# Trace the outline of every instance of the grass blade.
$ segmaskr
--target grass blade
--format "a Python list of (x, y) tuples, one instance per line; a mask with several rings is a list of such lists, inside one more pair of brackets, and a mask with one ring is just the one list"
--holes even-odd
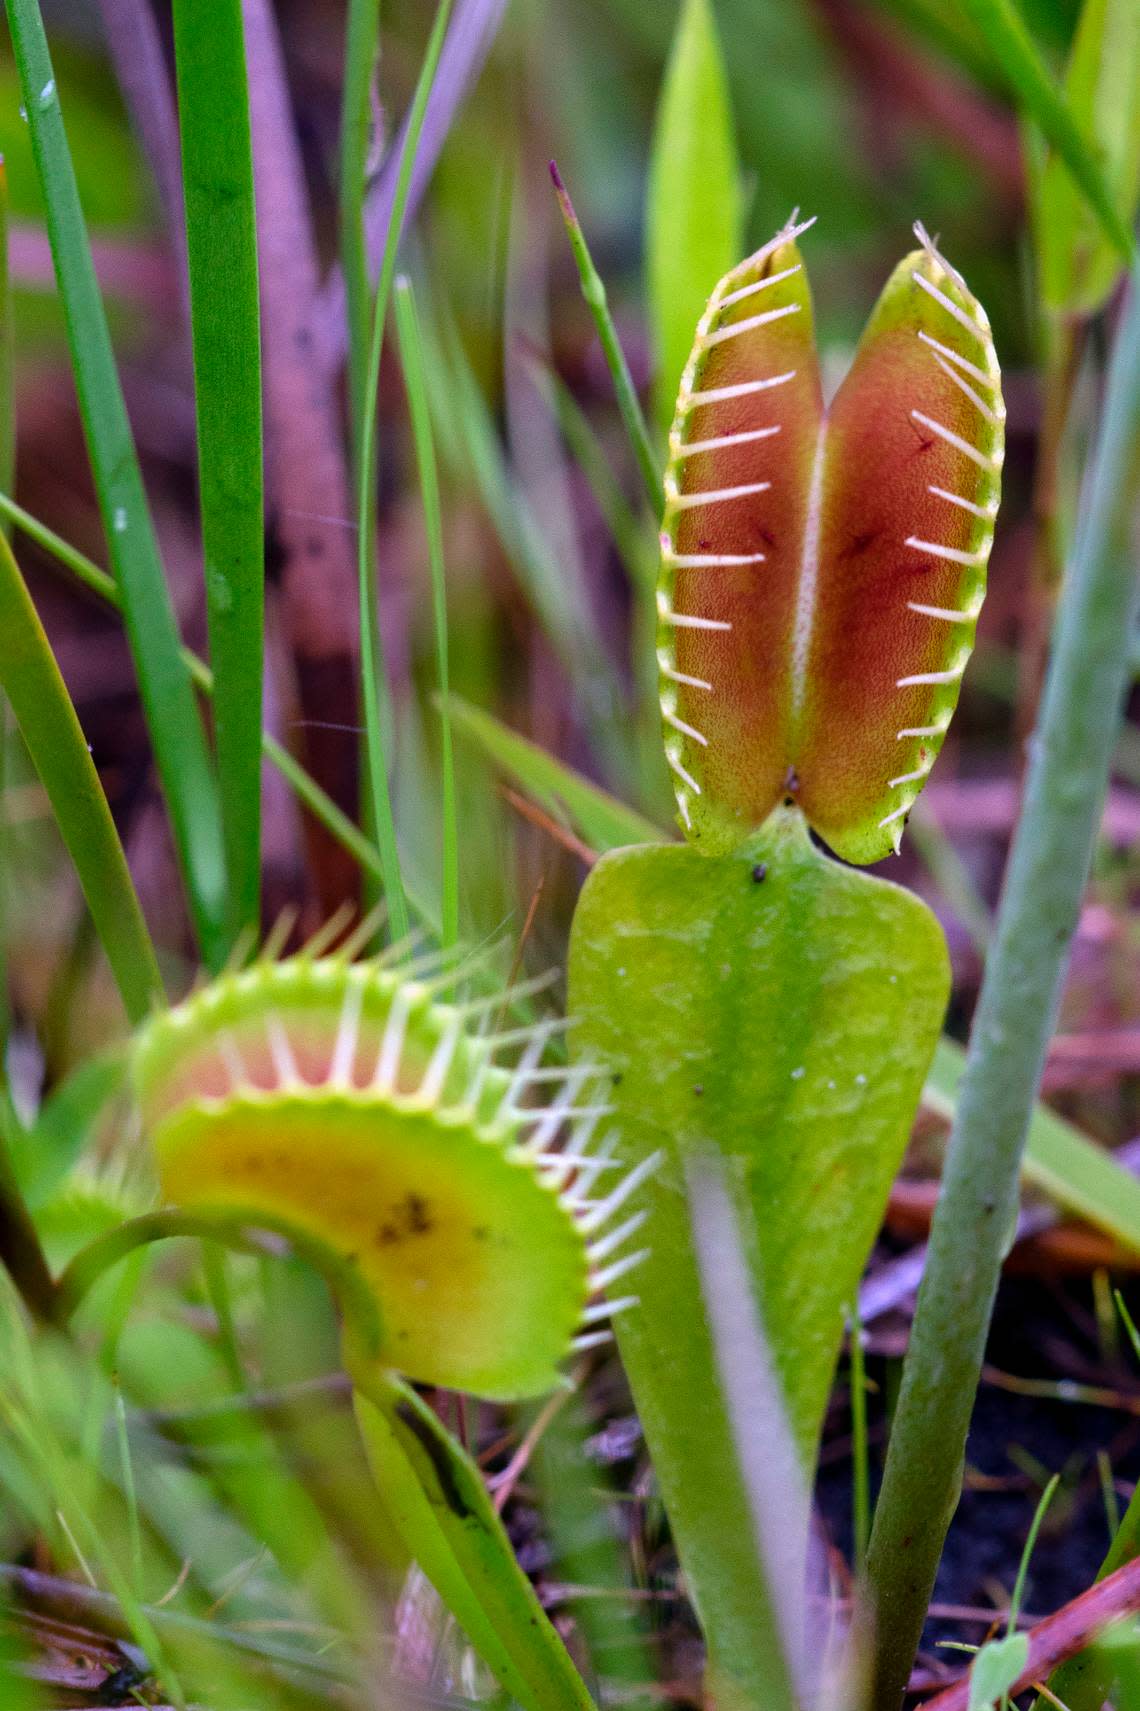
[[(9, 264), (9, 197), (6, 167), (0, 156), (0, 483), (4, 492), (11, 491), (15, 472), (15, 411), (12, 303)], [(4, 1098), (8, 1086), (7, 1053), (11, 1022), (7, 957), (8, 883), (5, 843), (6, 837), (5, 782), (8, 751), (9, 721), (7, 703), (0, 694), (0, 1099)], [(11, 525), (7, 518), (1, 518), (0, 529), (5, 539), (10, 539)]]
[(442, 823), (442, 942), (444, 949), (454, 948), (458, 937), (459, 888), (457, 811), (451, 717), (446, 582), (438, 475), (424, 369), (423, 347), (411, 282), (403, 278), (396, 280), (395, 305), (400, 351), (412, 422), (423, 503), (431, 578), (436, 647), (438, 687), (441, 705)]
[[(1133, 1251), (1140, 1253), (1140, 1181), (1114, 1159), (1110, 1151), (1087, 1137), (1049, 1107), (1038, 1102), (1031, 1115), (1021, 1169), (1024, 1180), (1046, 1194), (1069, 1213), (1083, 1219)], [(923, 1100), (950, 1120), (954, 1118), (966, 1061), (964, 1049), (945, 1036), (938, 1044)]]
[(440, 0), (410, 110), (394, 201), (374, 302), (360, 441), (358, 480), (358, 570), (360, 613), (362, 696), (364, 705), (366, 762), (392, 937), (397, 940), (408, 931), (408, 917), (384, 747), (382, 709), (389, 699), (378, 620), (378, 598), (371, 545), (375, 528), (376, 493), (375, 472), (376, 423), (380, 364), (386, 317), (411, 177), (425, 111), (443, 43), (451, 0)]
[(8, 17), (67, 330), (76, 386), (92, 470), (148, 726), (200, 946), (207, 963), (217, 966), (225, 956), (226, 877), (216, 785), (188, 672), (180, 654), (176, 622), (159, 555), (95, 273), (38, 0), (10, 0)]
[(193, 336), (201, 517), (220, 799), (228, 871), (232, 932), (257, 927), (259, 917), (261, 717), (264, 599), (264, 531), (258, 269), (248, 94), (240, 0), (175, 0), (174, 28)]
[(48, 642), (9, 545), (0, 536), (0, 686), (7, 695), (73, 861), (98, 934), (131, 1022), (140, 1022), (164, 996), (154, 952), (111, 815), (85, 739)]
[(630, 371), (608, 308), (606, 287), (594, 264), (575, 210), (556, 163), (552, 160), (549, 167), (567, 234), (580, 277), (582, 294), (591, 312), (609, 371), (623, 422), (637, 462), (647, 500), (655, 518), (660, 517), (665, 502), (660, 469)]
[[(405, 222), (413, 218), (429, 184), (440, 155), (462, 106), (478, 79), (493, 46), (506, 9), (506, 0), (456, 0), (423, 120), (404, 213)], [(363, 227), (368, 258), (381, 257), (392, 222), (395, 195), (408, 135), (406, 120), (364, 200)], [(335, 374), (343, 358), (350, 324), (346, 310), (346, 279), (334, 268), (325, 282), (315, 306), (316, 346), (320, 360)], [(350, 12), (349, 33), (355, 23)], [(350, 40), (349, 53), (357, 53)], [(367, 344), (367, 324), (365, 320), (365, 349)]]
[(341, 117), (339, 199), (340, 253), (344, 295), (344, 323), (347, 331), (349, 401), (355, 460), (359, 463), (360, 439), (364, 410), (369, 324), (370, 283), (364, 222), (364, 206), (372, 128), (374, 82), (379, 52), (380, 0), (349, 0), (346, 28), (345, 61)]
[(1102, 171), (1100, 163), (1083, 136), (1064, 97), (1045, 66), (1013, 0), (959, 0), (963, 10), (982, 34), (1002, 75), (1028, 117), (1034, 121), (1063, 160), (1098, 217), (1108, 238), (1125, 262), (1131, 262), (1136, 247)]
[(666, 834), (649, 820), (509, 728), (492, 715), (452, 695), (450, 705), (455, 728), (475, 743), (493, 762), (554, 816), (568, 819), (575, 831), (598, 853), (628, 845), (666, 841)]
[(680, 379), (692, 344), (693, 330), (718, 279), (738, 261), (742, 244), (740, 179), (725, 67), (710, 0), (683, 0), (660, 98), (651, 157), (646, 217), (647, 277), (650, 317), (659, 366), (655, 396), (655, 417), (663, 431), (669, 429)]
[(1055, 649), (1028, 772), (1024, 804), (1011, 851), (997, 927), (983, 980), (888, 1452), (867, 1567), (876, 1601), (876, 1705), (894, 1711), (905, 1688), (958, 1489), (962, 1456), (1005, 1246), (1016, 1206), (1018, 1174), (1098, 829), (1123, 704), (1140, 587), (1134, 565), (1133, 523), (1140, 470), (1140, 270), (1136, 270), (1111, 361), (1101, 424), (1092, 452), (1072, 560), (1058, 617)]
[[(1140, 189), (1140, 14), (1133, 0), (1084, 0), (1065, 77), (1065, 93), (1074, 120), (1095, 148), (1121, 220), (1129, 227), (1134, 221)], [(1044, 161), (1036, 189), (1035, 206), (1041, 297), (1054, 313), (1088, 315), (1101, 309), (1121, 275), (1120, 260), (1063, 163), (1054, 154)]]

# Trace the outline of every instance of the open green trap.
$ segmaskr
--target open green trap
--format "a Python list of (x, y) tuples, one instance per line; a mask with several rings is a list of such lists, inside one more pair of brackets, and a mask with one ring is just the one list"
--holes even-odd
[(417, 979), (408, 966), (303, 954), (223, 976), (145, 1027), (135, 1048), (135, 1081), (164, 1196), (171, 1205), (298, 1238), (342, 1280), (347, 1268), (373, 1301), (380, 1329), (374, 1359), (410, 1378), (501, 1400), (540, 1394), (555, 1385), (564, 1356), (609, 1334), (600, 1323), (610, 1309), (590, 1301), (639, 1258), (625, 1249), (643, 1215), (616, 1216), (647, 1171), (624, 1175), (609, 1156), (613, 1145), (590, 1147), (601, 1110), (584, 1105), (593, 1071), (540, 1067), (551, 1024), (477, 1030), (511, 1005), (502, 995), (455, 1004), (437, 996), (456, 976)]

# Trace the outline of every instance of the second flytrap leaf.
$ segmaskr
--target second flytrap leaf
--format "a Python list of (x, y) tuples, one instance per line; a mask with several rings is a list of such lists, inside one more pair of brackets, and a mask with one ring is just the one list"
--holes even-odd
[(624, 849), (602, 858), (586, 882), (572, 931), (569, 978), (578, 1051), (610, 1071), (622, 1163), (664, 1154), (642, 1194), (649, 1210), (642, 1237), (650, 1255), (636, 1273), (637, 1304), (617, 1319), (619, 1339), (689, 1584), (719, 1658), (740, 1679), (763, 1667), (752, 1632), (757, 1570), (741, 1516), (747, 1513), (708, 1325), (697, 1307), (701, 1294), (684, 1186), (684, 1161), (692, 1152), (715, 1149), (755, 1247), (748, 1257), (761, 1315), (805, 1467), (811, 1466), (840, 1342), (844, 1304), (853, 1297), (897, 1170), (939, 1032), (949, 989), (949, 963), (938, 923), (918, 898), (885, 882), (842, 867), (815, 849), (799, 811), (780, 807), (757, 835), (730, 856), (712, 859), (685, 846)]

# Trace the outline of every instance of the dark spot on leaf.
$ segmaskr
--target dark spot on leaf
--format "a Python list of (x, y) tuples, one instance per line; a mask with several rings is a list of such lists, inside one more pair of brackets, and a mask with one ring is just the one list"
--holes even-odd
[(694, 1095), (699, 1096), (703, 1095), (704, 1091), (703, 1084), (695, 1084), (693, 1087), (693, 1091)]
[(873, 529), (854, 536), (846, 549), (840, 554), (841, 558), (850, 558), (858, 556), (866, 552), (880, 536), (881, 530)]
[(379, 1226), (376, 1235), (376, 1242), (378, 1246), (384, 1247), (396, 1244), (401, 1240), (399, 1231), (393, 1224), (387, 1223)]
[(419, 1235), (428, 1233), (432, 1227), (428, 1203), (423, 1197), (410, 1191), (404, 1202), (404, 1214), (407, 1227), (410, 1233)]
[(757, 863), (751, 870), (751, 877), (752, 881), (758, 884), (765, 880), (767, 873), (767, 865), (764, 863)]
[(477, 1241), (485, 1241), (489, 1238), (490, 1232), (488, 1227), (483, 1224), (472, 1229), (472, 1237)]

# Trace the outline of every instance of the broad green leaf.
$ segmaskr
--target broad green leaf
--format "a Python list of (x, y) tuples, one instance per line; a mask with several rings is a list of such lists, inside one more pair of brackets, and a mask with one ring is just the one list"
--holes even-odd
[(1029, 1636), (1024, 1633), (1016, 1633), (990, 1642), (982, 1647), (976, 1655), (970, 1669), (969, 1684), (968, 1711), (984, 1711), (1009, 1693), (1028, 1662), (1029, 1652)]
[(748, 1512), (707, 1324), (683, 1189), (683, 1164), (694, 1150), (715, 1148), (740, 1207), (742, 1229), (758, 1232), (750, 1261), (760, 1312), (805, 1468), (812, 1465), (842, 1329), (842, 1307), (854, 1294), (909, 1133), (947, 999), (950, 969), (935, 918), (915, 896), (829, 860), (813, 846), (799, 811), (779, 808), (756, 836), (729, 856), (711, 859), (685, 846), (619, 850), (601, 859), (586, 882), (572, 928), (568, 998), (578, 1054), (609, 1068), (623, 1163), (664, 1155), (642, 1192), (649, 1211), (643, 1234), (648, 1254), (635, 1276), (639, 1304), (618, 1316), (619, 1339), (690, 1587), (718, 1662), (746, 1691), (764, 1681), (765, 1659), (751, 1618), (763, 1585), (741, 1517)]
[(356, 1414), (383, 1504), (405, 1544), (502, 1687), (528, 1711), (593, 1711), (592, 1701), (517, 1561), (508, 1537), (488, 1497), (481, 1474), (428, 1405), (410, 1388), (369, 1368), (356, 1394)]
[(175, 0), (173, 16), (191, 303), (202, 539), (221, 808), (234, 931), (256, 929), (259, 921), (261, 728), (264, 587), (264, 532), (259, 298), (252, 157), (243, 29), (240, 0)]
[[(1085, 0), (1066, 76), (1066, 94), (1074, 120), (1099, 159), (1107, 188), (1122, 222), (1132, 227), (1140, 193), (1140, 9), (1134, 0)], [(1121, 274), (1121, 258), (1060, 158), (1052, 153), (1046, 161), (1036, 199), (1042, 300), (1057, 313), (1092, 314), (1102, 306)]]
[(472, 740), (493, 762), (557, 818), (565, 818), (592, 848), (603, 852), (633, 842), (658, 842), (665, 836), (657, 826), (562, 763), (535, 744), (513, 732), (498, 719), (453, 695), (448, 702), (456, 731)]
[(139, 1023), (164, 996), (154, 952), (112, 817), (84, 735), (38, 616), (7, 541), (0, 534), (0, 689), (8, 698), (74, 864), (94, 923), (130, 1020)]
[(1127, 223), (1121, 217), (1114, 193), (1095, 151), (1088, 142), (1065, 96), (1060, 92), (1041, 57), (1014, 0), (958, 0), (962, 8), (984, 38), (1007, 85), (1016, 96), (1025, 114), (1035, 122), (1060, 157), (1095, 213), (1107, 237), (1124, 263), (1130, 262), (1136, 247)]
[[(1022, 1178), (1048, 1195), (1067, 1211), (1082, 1218), (1136, 1252), (1140, 1252), (1140, 1181), (1115, 1161), (1110, 1151), (1094, 1142), (1043, 1103), (1037, 1103), (1032, 1114), (1022, 1166)], [(938, 1043), (924, 1098), (935, 1109), (952, 1119), (965, 1064), (965, 1049), (947, 1037)]]
[(905, 820), (938, 755), (971, 653), (999, 500), (1005, 417), (997, 358), (985, 310), (917, 225), (921, 246), (899, 264), (881, 294), (846, 379), (825, 411), (815, 353), (810, 297), (797, 240), (811, 222), (789, 226), (720, 281), (700, 322), (679, 392), (666, 470), (657, 642), (664, 744), (684, 834), (701, 849), (720, 854), (761, 824), (782, 796), (797, 800), (815, 831), (845, 860), (865, 865), (898, 850)]
[(646, 226), (647, 276), (650, 322), (658, 356), (657, 415), (662, 427), (667, 427), (695, 325), (714, 286), (741, 252), (741, 206), (739, 172), (728, 88), (711, 0), (683, 0), (659, 103), (650, 164)]

